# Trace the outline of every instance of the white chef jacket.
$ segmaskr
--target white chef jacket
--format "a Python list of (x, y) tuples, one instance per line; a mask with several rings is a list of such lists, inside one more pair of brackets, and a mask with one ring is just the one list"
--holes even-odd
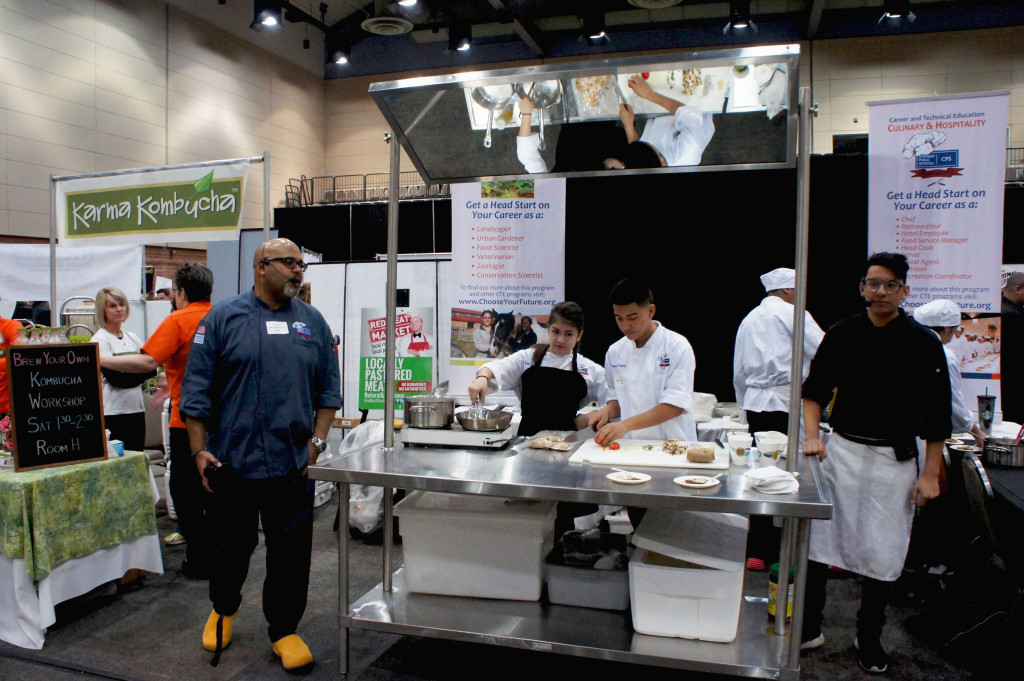
[[(507, 357), (486, 363), (483, 367), (490, 370), (496, 378), (488, 384), (500, 391), (512, 390), (518, 399), (522, 402), (522, 375), (533, 363), (533, 347), (515, 353)], [(579, 403), (581, 408), (594, 401), (600, 406), (606, 404), (608, 392), (605, 381), (605, 369), (581, 354), (577, 354), (577, 371), (587, 384), (587, 396)], [(539, 366), (571, 371), (572, 355), (558, 356), (549, 350), (542, 358)]]
[[(768, 295), (742, 321), (736, 335), (733, 381), (737, 402), (741, 410), (757, 412), (789, 412), (794, 306), (777, 296)], [(802, 377), (806, 378), (811, 361), (824, 335), (809, 313), (805, 312), (804, 347)]]
[(660, 323), (655, 322), (658, 326), (642, 348), (637, 348), (634, 342), (624, 337), (609, 347), (606, 354), (605, 373), (608, 389), (607, 400), (618, 400), (622, 420), (646, 412), (663, 402), (681, 408), (685, 411), (675, 418), (653, 427), (632, 431), (626, 436), (634, 439), (661, 440), (672, 438), (693, 442), (697, 441), (696, 427), (693, 415), (693, 385), (695, 366), (695, 357), (691, 346), (684, 336), (664, 328)]
[(952, 402), (952, 433), (969, 432), (974, 422), (974, 417), (972, 412), (965, 404), (962, 392), (962, 381), (959, 356), (950, 348), (948, 343), (943, 346), (946, 357), (951, 386)]
[(517, 136), (517, 158), (523, 166), (527, 173), (536, 174), (549, 172), (547, 165), (540, 152), (539, 146), (540, 142), (540, 138), (539, 134), (532, 134), (528, 136)]
[(959, 363), (961, 364), (967, 359), (967, 339), (963, 334), (959, 338), (954, 335), (950, 342), (946, 345), (953, 353), (957, 358)]
[(702, 114), (699, 110), (689, 106), (680, 106), (673, 115), (659, 116), (648, 120), (639, 141), (649, 144), (659, 152), (665, 159), (667, 166), (686, 166), (699, 164), (703, 153), (714, 133), (714, 126), (711, 114)]
[[(118, 388), (110, 385), (104, 377), (102, 383), (103, 402), (105, 415), (116, 415), (140, 413), (145, 411), (144, 399), (141, 387), (127, 388)], [(138, 353), (142, 347), (142, 343), (136, 334), (126, 330), (122, 330), (122, 338), (118, 338), (101, 327), (93, 336), (91, 340), (98, 344), (99, 354), (103, 356), (111, 356), (124, 353)]]

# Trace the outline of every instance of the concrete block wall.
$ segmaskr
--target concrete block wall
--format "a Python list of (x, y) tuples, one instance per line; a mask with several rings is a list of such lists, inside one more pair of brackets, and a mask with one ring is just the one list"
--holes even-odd
[[(321, 172), (325, 165), (325, 86), (322, 79), (164, 3), (134, 0), (0, 0), (0, 237), (49, 237), (49, 176), (217, 159), (260, 156), (265, 149), (271, 152), (270, 207), (283, 205), (287, 178)], [(263, 223), (263, 171), (259, 164), (251, 166), (244, 205), (243, 228), (260, 228)]]

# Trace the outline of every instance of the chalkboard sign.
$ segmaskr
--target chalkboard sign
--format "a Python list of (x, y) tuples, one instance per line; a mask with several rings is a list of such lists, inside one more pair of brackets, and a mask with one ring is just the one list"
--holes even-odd
[(106, 459), (106, 446), (98, 347), (95, 343), (76, 344), (15, 345), (7, 347), (7, 377), (12, 421), (14, 426), (14, 455), (16, 471)]

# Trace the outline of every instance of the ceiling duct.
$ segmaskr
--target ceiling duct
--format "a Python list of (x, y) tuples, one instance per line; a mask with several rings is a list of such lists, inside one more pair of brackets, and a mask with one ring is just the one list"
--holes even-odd
[(359, 24), (363, 30), (369, 33), (382, 36), (392, 36), (409, 33), (415, 25), (407, 19), (389, 14), (389, 2), (385, 0), (375, 0), (375, 16), (366, 19)]
[(680, 4), (681, 0), (628, 0), (629, 4), (640, 8), (652, 10), (663, 9)]

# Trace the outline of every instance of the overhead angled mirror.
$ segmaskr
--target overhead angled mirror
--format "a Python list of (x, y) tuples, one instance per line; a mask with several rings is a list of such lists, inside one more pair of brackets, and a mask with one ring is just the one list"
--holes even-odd
[(458, 182), (526, 176), (567, 176), (753, 169), (795, 166), (799, 45), (784, 45), (618, 59), (474, 72), (374, 83), (369, 91), (421, 174), (430, 182)]

